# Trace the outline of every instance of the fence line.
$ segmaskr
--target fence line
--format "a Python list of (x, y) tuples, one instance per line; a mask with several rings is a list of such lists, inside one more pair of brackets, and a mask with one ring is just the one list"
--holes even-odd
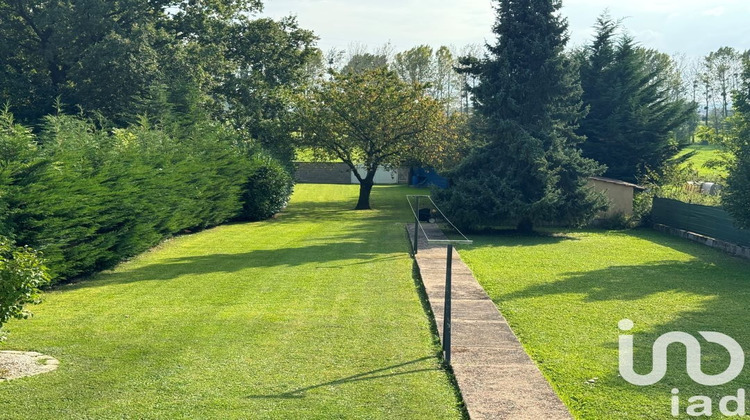
[(652, 219), (654, 223), (699, 234), (716, 239), (747, 247), (750, 246), (750, 230), (744, 230), (735, 226), (734, 220), (730, 214), (721, 208), (686, 203), (675, 200), (662, 198), (654, 198), (652, 213)]

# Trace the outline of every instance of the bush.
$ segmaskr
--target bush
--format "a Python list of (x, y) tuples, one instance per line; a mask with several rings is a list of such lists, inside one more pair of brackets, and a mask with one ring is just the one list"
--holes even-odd
[(606, 216), (598, 218), (593, 221), (592, 225), (599, 228), (607, 230), (621, 230), (634, 228), (637, 224), (633, 217), (620, 212)]
[(9, 172), (0, 170), (0, 221), (16, 243), (28, 245), (43, 252), (52, 277), (56, 282), (108, 268), (153, 246), (166, 237), (187, 230), (197, 230), (220, 224), (240, 216), (252, 220), (260, 220), (273, 214), (285, 204), (291, 191), (290, 178), (278, 162), (260, 158), (256, 148), (246, 146), (234, 131), (222, 125), (209, 122), (197, 123), (180, 132), (153, 128), (144, 123), (124, 129), (108, 130), (96, 127), (91, 122), (68, 116), (47, 117), (40, 134), (34, 137), (26, 130), (11, 123), (6, 124), (5, 136), (24, 137), (8, 144), (38, 143), (32, 162), (43, 162), (32, 165), (14, 161), (9, 167), (35, 167), (33, 177), (22, 171)]
[[(46, 269), (42, 264), (36, 252), (26, 247), (21, 248), (13, 246), (7, 238), (0, 237), (0, 329), (9, 320), (13, 318), (19, 319), (27, 317), (31, 314), (23, 309), (24, 305), (28, 303), (37, 303), (39, 295), (39, 288), (49, 282), (49, 278)], [(0, 330), (0, 341), (5, 338)]]
[(239, 219), (254, 221), (270, 218), (285, 207), (293, 190), (293, 178), (279, 162), (270, 158), (256, 158), (242, 195), (243, 208)]
[[(650, 171), (641, 179), (641, 184), (646, 186), (649, 191), (650, 198), (649, 201), (654, 197), (667, 198), (687, 203), (704, 205), (709, 206), (721, 206), (721, 194), (711, 195), (703, 194), (700, 188), (700, 184), (690, 184), (700, 179), (697, 171), (692, 164), (682, 165), (673, 161), (664, 166), (662, 173)], [(647, 202), (645, 205), (649, 211), (651, 203)]]

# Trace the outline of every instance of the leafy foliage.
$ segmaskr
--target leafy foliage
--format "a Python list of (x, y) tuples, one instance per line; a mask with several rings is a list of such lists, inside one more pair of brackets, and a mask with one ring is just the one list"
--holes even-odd
[(218, 0), (200, 1), (146, 0), (33, 2), (28, 0), (0, 0), (0, 88), (0, 102), (10, 104), (14, 113), (22, 122), (36, 126), (56, 108), (56, 100), (71, 110), (80, 108), (89, 116), (102, 116), (123, 128), (143, 114), (162, 124), (173, 112), (194, 117), (199, 114), (230, 123), (246, 136), (256, 139), (271, 153), (284, 160), (291, 160), (291, 126), (288, 122), (291, 94), (305, 79), (304, 65), (318, 51), (312, 47), (315, 37), (311, 32), (299, 28), (295, 19), (251, 19), (262, 8), (259, 0)]
[[(642, 179), (642, 183), (647, 188), (647, 192), (639, 194), (643, 199), (652, 201), (653, 197), (667, 198), (684, 202), (689, 203), (711, 206), (719, 206), (721, 203), (721, 197), (718, 193), (713, 195), (705, 194), (701, 191), (702, 182), (696, 180), (701, 179), (698, 171), (693, 164), (689, 162), (680, 164), (679, 161), (669, 161), (659, 172), (653, 171), (647, 171)], [(650, 202), (648, 205), (650, 211)]]
[[(352, 74), (335, 74), (332, 80), (323, 83), (312, 91), (311, 96), (300, 100), (303, 145), (316, 149), (319, 154), (331, 156), (341, 160), (350, 167), (360, 183), (361, 189), (357, 209), (370, 209), (369, 198), (375, 174), (380, 165), (394, 167), (416, 156), (419, 150), (429, 149), (433, 143), (441, 140), (435, 135), (439, 130), (448, 128), (440, 103), (426, 95), (426, 85), (408, 83), (400, 80), (397, 74), (383, 67)], [(357, 164), (363, 165), (365, 173), (360, 173)]]
[(426, 83), (430, 81), (434, 78), (435, 69), (433, 65), (433, 49), (427, 45), (421, 45), (397, 54), (396, 54), (393, 65), (393, 67), (401, 79), (413, 83)]
[(367, 52), (363, 52), (354, 55), (350, 58), (346, 65), (342, 68), (341, 73), (350, 75), (353, 74), (360, 74), (369, 71), (381, 68), (388, 68), (388, 58), (386, 55), (377, 53), (375, 54)]
[(476, 110), (481, 119), (478, 131), (481, 142), (459, 166), (448, 174), (450, 189), (435, 192), (435, 197), (446, 208), (453, 219), (465, 227), (474, 227), (512, 224), (523, 230), (531, 230), (534, 224), (544, 222), (579, 224), (587, 221), (603, 206), (601, 198), (586, 188), (586, 177), (600, 173), (600, 167), (591, 160), (582, 158), (576, 146), (584, 140), (574, 132), (578, 121), (585, 113), (580, 100), (581, 91), (574, 64), (564, 54), (567, 24), (558, 14), (561, 4), (557, 1), (526, 0), (516, 1), (500, 0), (497, 8), (498, 16), (494, 29), (498, 43), (488, 47), (489, 55), (483, 59), (468, 57), (461, 60), (462, 72), (479, 76), (479, 85), (472, 90)]
[(253, 221), (264, 220), (276, 214), (286, 206), (293, 191), (293, 179), (282, 165), (272, 158), (257, 157), (254, 161), (246, 184), (243, 190), (242, 199), (243, 207), (239, 218)]
[[(36, 303), (39, 299), (39, 288), (49, 282), (47, 271), (37, 253), (27, 247), (14, 247), (7, 238), (0, 236), (0, 328), (9, 320), (13, 318), (19, 319), (27, 317), (31, 314), (23, 309), (24, 305), (30, 303)], [(4, 338), (0, 329), (0, 341)]]

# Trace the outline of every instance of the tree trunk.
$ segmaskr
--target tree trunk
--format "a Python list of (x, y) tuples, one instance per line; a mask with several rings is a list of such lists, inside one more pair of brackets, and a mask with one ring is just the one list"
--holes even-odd
[(370, 204), (370, 197), (371, 191), (373, 187), (373, 180), (374, 176), (370, 176), (368, 173), (368, 176), (360, 181), (360, 190), (359, 199), (357, 204), (354, 210), (367, 210), (371, 209)]
[(525, 233), (532, 233), (533, 231), (533, 222), (528, 218), (522, 218), (518, 223), (516, 228), (518, 232)]

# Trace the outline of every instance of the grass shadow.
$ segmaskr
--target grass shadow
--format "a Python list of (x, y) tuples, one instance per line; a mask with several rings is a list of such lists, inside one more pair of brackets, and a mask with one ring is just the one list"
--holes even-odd
[[(639, 387), (629, 384), (618, 373), (618, 321), (624, 317), (635, 321), (635, 367), (641, 373), (648, 372), (652, 364), (652, 344), (662, 334), (677, 331), (695, 335), (702, 343), (698, 331), (718, 331), (736, 339), (744, 349), (750, 348), (750, 317), (747, 313), (750, 291), (750, 262), (695, 243), (646, 229), (623, 232), (590, 231), (607, 234), (631, 236), (652, 244), (636, 247), (630, 242), (630, 252), (648, 252), (640, 249), (663, 247), (686, 255), (645, 262), (625, 264), (610, 252), (612, 263), (608, 267), (555, 272), (529, 270), (529, 276), (546, 276), (515, 290), (499, 291), (491, 297), (499, 307), (509, 307), (509, 322), (514, 323), (513, 312), (526, 307), (521, 328), (523, 345), (530, 346), (530, 353), (540, 357), (541, 366), (556, 385), (564, 387), (561, 394), (579, 416), (586, 417), (618, 412), (638, 416), (645, 407), (655, 412), (669, 413), (669, 400), (672, 388), (679, 388), (684, 396), (707, 395), (708, 390), (693, 382), (685, 373), (685, 347), (671, 346), (669, 354), (669, 372), (664, 380), (650, 387)], [(728, 356), (723, 348), (703, 342), (702, 371), (715, 374), (727, 368)], [(737, 387), (750, 382), (750, 371), (746, 370), (735, 382), (709, 390), (711, 395), (736, 395)], [(573, 382), (587, 373), (582, 371), (582, 365), (589, 369), (603, 369), (595, 373), (599, 378), (596, 385)], [(547, 312), (553, 324), (535, 323), (528, 307)], [(545, 240), (518, 239), (509, 246), (547, 245), (552, 243)], [(568, 254), (570, 258), (585, 258), (585, 252), (597, 252), (593, 249), (579, 247)], [(611, 405), (608, 412), (588, 411), (587, 404), (594, 406), (602, 401)], [(592, 394), (595, 387), (603, 387), (607, 396), (594, 398)], [(553, 359), (571, 367), (546, 367)], [(548, 334), (555, 337), (562, 331), (563, 335), (548, 342), (541, 339)], [(556, 344), (565, 347), (564, 356), (555, 349)], [(571, 337), (579, 337), (580, 343), (571, 345)], [(482, 245), (493, 246), (490, 238)]]
[(326, 382), (308, 386), (276, 394), (256, 395), (249, 395), (245, 398), (254, 399), (291, 399), (304, 398), (306, 392), (316, 389), (331, 386), (335, 386), (362, 381), (374, 380), (413, 374), (423, 372), (431, 372), (437, 369), (414, 369), (390, 373), (381, 373), (401, 368), (429, 360), (434, 359), (431, 355), (421, 358), (357, 374), (342, 378)]

